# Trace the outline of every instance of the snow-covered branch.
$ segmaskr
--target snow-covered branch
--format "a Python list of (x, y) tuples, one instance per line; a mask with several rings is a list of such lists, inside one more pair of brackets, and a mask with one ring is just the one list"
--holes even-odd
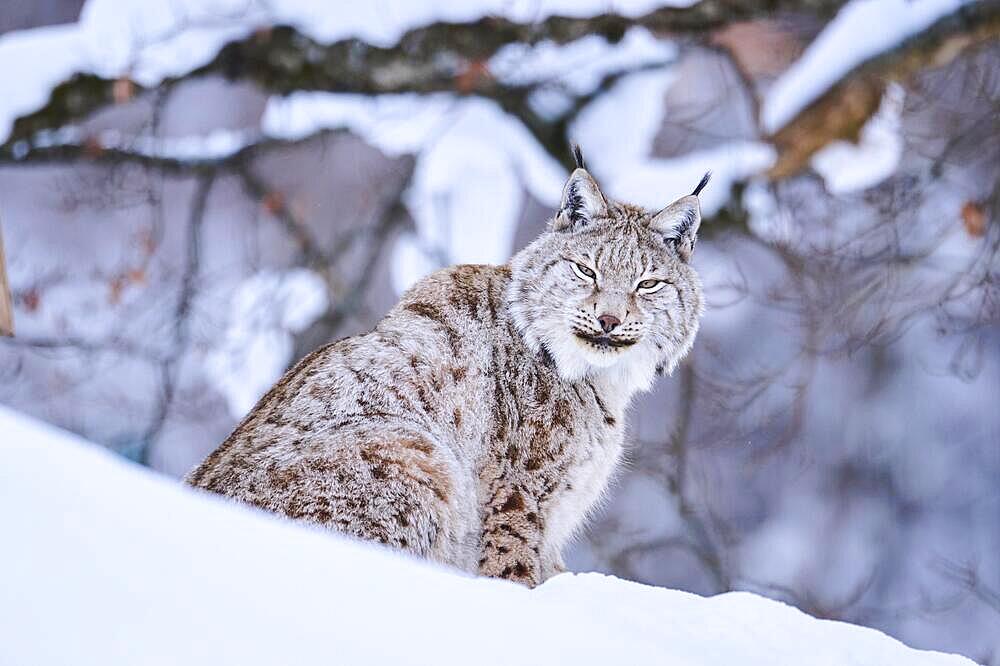
[[(919, 16), (913, 25), (885, 25), (885, 30), (891, 35), (894, 31), (901, 33), (901, 41), (888, 40), (889, 48), (862, 61), (845, 72), (829, 88), (802, 110), (789, 117), (786, 109), (811, 83), (802, 79), (819, 75), (815, 66), (810, 69), (807, 55), (804, 64), (781, 80), (764, 110), (765, 129), (774, 132), (770, 139), (777, 149), (778, 158), (769, 171), (771, 178), (785, 178), (798, 172), (809, 164), (810, 158), (827, 145), (838, 140), (857, 142), (866, 123), (879, 109), (887, 85), (893, 82), (905, 82), (926, 68), (942, 66), (965, 51), (997, 39), (1000, 34), (1000, 1), (989, 0), (965, 4), (959, 3), (954, 10), (940, 17), (924, 30), (908, 36), (907, 32), (918, 26)], [(880, 18), (892, 20), (893, 16), (871, 15), (861, 5), (839, 24), (821, 47), (841, 48), (844, 42)]]
[[(15, 142), (80, 121), (97, 110), (127, 100), (153, 86), (172, 87), (185, 78), (217, 74), (229, 79), (250, 79), (265, 90), (281, 95), (301, 90), (374, 94), (451, 92), (480, 95), (500, 101), (504, 107), (513, 107), (522, 91), (497, 81), (483, 64), (510, 44), (565, 44), (589, 36), (600, 36), (614, 44), (632, 27), (643, 27), (660, 34), (700, 36), (731, 23), (766, 17), (777, 11), (800, 12), (827, 18), (844, 4), (842, 0), (778, 0), (743, 2), (728, 0), (703, 0), (687, 7), (665, 7), (637, 15), (600, 12), (584, 3), (570, 15), (545, 15), (545, 5), (540, 6), (534, 19), (506, 10), (513, 18), (505, 17), (503, 7), (470, 9), (488, 14), (467, 22), (441, 21), (422, 26), (409, 26), (406, 18), (396, 22), (382, 17), (398, 35), (389, 46), (315, 27), (303, 29), (279, 23), (284, 19), (305, 19), (292, 13), (282, 14), (280, 5), (268, 14), (248, 11), (244, 17), (234, 17), (233, 23), (247, 34), (239, 39), (217, 39), (217, 52), (209, 61), (168, 76), (165, 68), (153, 68), (142, 77), (150, 82), (144, 86), (129, 75), (136, 62), (113, 75), (85, 71), (85, 63), (66, 63), (72, 75), (56, 83), (44, 105), (11, 118), (10, 132), (3, 131), (4, 118), (0, 117), (0, 155), (10, 153)], [(7, 57), (19, 52), (21, 45), (7, 41)], [(158, 36), (162, 41), (175, 36), (176, 24), (170, 32)], [(199, 23), (178, 23), (195, 30)], [(46, 48), (59, 47), (55, 41)]]

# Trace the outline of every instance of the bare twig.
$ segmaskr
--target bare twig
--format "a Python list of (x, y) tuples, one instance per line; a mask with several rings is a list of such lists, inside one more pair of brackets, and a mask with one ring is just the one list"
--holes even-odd
[(140, 441), (141, 448), (135, 455), (144, 464), (148, 464), (156, 440), (162, 430), (175, 399), (177, 379), (177, 368), (188, 346), (190, 338), (189, 317), (196, 294), (196, 283), (201, 264), (201, 253), (202, 231), (208, 199), (215, 180), (214, 173), (208, 173), (198, 179), (192, 196), (188, 220), (186, 261), (173, 317), (174, 327), (170, 352), (159, 365), (158, 371), (160, 378), (160, 395), (155, 407), (154, 413)]

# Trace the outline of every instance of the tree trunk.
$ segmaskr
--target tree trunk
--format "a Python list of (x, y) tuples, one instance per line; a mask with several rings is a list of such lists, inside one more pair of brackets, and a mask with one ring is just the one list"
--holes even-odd
[(2, 229), (0, 227), (0, 335), (5, 336), (13, 336), (14, 332), (13, 319), (13, 308), (12, 299), (6, 272), (5, 255), (3, 242)]

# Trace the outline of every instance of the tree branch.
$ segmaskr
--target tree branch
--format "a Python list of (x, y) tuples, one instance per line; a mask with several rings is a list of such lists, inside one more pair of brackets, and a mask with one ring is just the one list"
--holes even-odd
[(943, 66), (966, 50), (997, 38), (1000, 34), (1000, 0), (986, 0), (978, 3), (971, 3), (940, 19), (927, 29), (901, 43), (893, 50), (883, 53), (860, 64), (772, 136), (771, 140), (778, 152), (778, 159), (768, 174), (773, 179), (787, 178), (805, 168), (813, 154), (835, 140), (857, 141), (864, 124), (878, 109), (887, 83), (891, 81), (904, 82), (925, 68)]
[[(583, 18), (554, 16), (537, 23), (519, 23), (493, 16), (466, 23), (437, 23), (408, 31), (394, 47), (377, 47), (353, 38), (326, 44), (319, 43), (288, 25), (264, 29), (224, 46), (210, 63), (179, 77), (164, 79), (159, 88), (169, 88), (186, 79), (211, 75), (253, 81), (265, 91), (281, 94), (304, 90), (375, 94), (409, 92), (424, 93), (446, 91), (477, 94), (501, 101), (515, 91), (487, 75), (468, 77), (468, 71), (508, 44), (550, 40), (562, 45), (588, 35), (598, 35), (617, 43), (631, 26), (642, 26), (655, 32), (701, 36), (731, 23), (766, 17), (778, 12), (803, 12), (823, 17), (832, 16), (846, 0), (704, 0), (688, 8), (661, 8), (633, 19), (612, 13)], [(66, 126), (120, 100), (121, 78), (106, 78), (80, 72), (54, 88), (47, 103), (41, 109), (17, 119), (6, 142), (0, 146), (0, 158), (12, 155), (12, 147), (20, 141), (30, 141), (37, 132)], [(130, 82), (131, 97), (147, 90)]]
[(262, 138), (230, 154), (204, 157), (176, 157), (122, 147), (103, 147), (98, 137), (93, 137), (81, 143), (70, 143), (26, 148), (25, 152), (6, 151), (0, 147), (0, 165), (41, 166), (56, 164), (86, 163), (102, 166), (115, 166), (123, 164), (131, 164), (177, 176), (196, 176), (215, 171), (240, 171), (254, 158), (278, 149), (295, 147), (318, 138), (326, 138), (343, 132), (343, 130), (321, 130), (300, 139), (288, 140), (277, 138)]

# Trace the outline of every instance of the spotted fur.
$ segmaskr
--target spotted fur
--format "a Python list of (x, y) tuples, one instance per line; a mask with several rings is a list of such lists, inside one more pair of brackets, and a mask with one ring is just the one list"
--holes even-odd
[[(504, 266), (462, 265), (434, 273), (413, 286), (372, 332), (326, 345), (305, 357), (265, 395), (230, 437), (186, 478), (187, 483), (281, 515), (387, 545), (468, 571), (534, 585), (563, 569), (561, 550), (602, 495), (621, 456), (625, 409), (634, 393), (650, 388), (657, 370), (669, 372), (691, 347), (704, 305), (699, 280), (687, 261), (701, 215), (693, 194), (658, 212), (608, 200), (582, 165), (569, 177), (562, 206), (548, 230)], [(606, 332), (597, 318), (602, 315), (619, 325)]]

